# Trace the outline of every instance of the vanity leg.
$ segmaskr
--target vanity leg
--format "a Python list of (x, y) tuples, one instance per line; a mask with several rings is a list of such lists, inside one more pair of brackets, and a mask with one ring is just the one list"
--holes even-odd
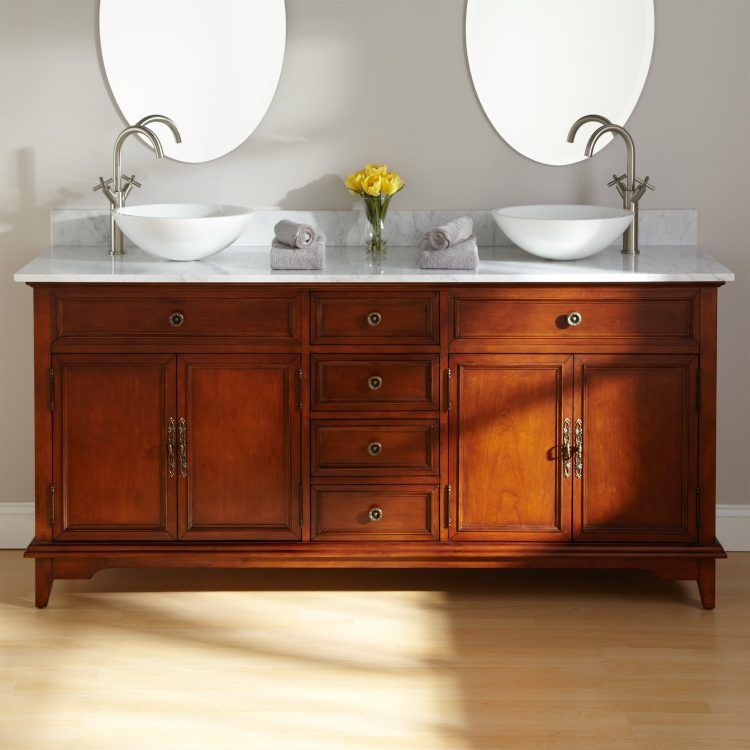
[(715, 559), (709, 560), (702, 560), (698, 562), (698, 577), (697, 582), (702, 604), (704, 609), (711, 610), (715, 608)]
[(48, 603), (54, 579), (53, 576), (53, 560), (50, 558), (39, 558), (35, 560), (35, 603), (37, 608), (45, 608)]

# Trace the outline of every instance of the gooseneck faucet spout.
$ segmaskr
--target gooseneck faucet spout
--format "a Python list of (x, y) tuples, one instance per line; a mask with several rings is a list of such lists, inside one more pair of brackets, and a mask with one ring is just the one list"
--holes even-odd
[(176, 143), (182, 143), (181, 135), (176, 125), (172, 119), (162, 115), (154, 114), (156, 115), (150, 115), (143, 118), (136, 123), (136, 127), (144, 127), (144, 128), (153, 123), (160, 123), (166, 125), (171, 131)]
[(170, 118), (160, 115), (151, 115), (141, 119), (137, 124), (127, 127), (119, 133), (115, 141), (113, 152), (113, 177), (106, 181), (100, 176), (98, 185), (93, 190), (101, 190), (107, 198), (110, 204), (110, 255), (114, 256), (125, 255), (124, 237), (115, 220), (116, 211), (123, 207), (133, 187), (140, 187), (140, 183), (136, 181), (135, 176), (123, 177), (121, 163), (121, 150), (126, 140), (132, 135), (139, 135), (149, 141), (153, 147), (157, 158), (164, 158), (164, 152), (162, 143), (153, 131), (146, 127), (149, 123), (157, 122), (166, 125), (171, 131), (177, 143), (183, 142), (177, 126)]
[(633, 222), (626, 231), (623, 238), (623, 254), (633, 255), (639, 253), (638, 244), (638, 201), (634, 200), (636, 192), (636, 149), (633, 139), (627, 130), (620, 126), (612, 124), (604, 124), (593, 133), (588, 142), (585, 151), (587, 158), (592, 156), (597, 143), (601, 137), (608, 133), (621, 136), (625, 142), (627, 150), (627, 169), (625, 179), (625, 184), (621, 191), (623, 199), (623, 208), (635, 213)]
[(586, 124), (594, 122), (603, 125), (610, 125), (612, 124), (610, 120), (600, 115), (592, 114), (580, 118), (573, 124), (568, 134), (567, 139), (568, 143), (574, 143), (576, 137), (581, 127)]

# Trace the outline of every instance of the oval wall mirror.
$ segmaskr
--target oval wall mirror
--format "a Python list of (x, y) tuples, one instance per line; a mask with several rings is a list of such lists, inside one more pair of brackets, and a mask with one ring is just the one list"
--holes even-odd
[[(644, 86), (651, 61), (654, 39), (654, 0), (467, 0), (466, 19), (466, 43), (469, 66), (478, 97), (491, 123), (505, 141), (524, 156), (544, 164), (563, 165), (583, 160), (586, 141), (596, 125), (582, 127), (574, 145), (566, 142), (568, 130), (579, 117), (589, 114), (600, 114), (623, 126), (632, 113)], [(602, 148), (612, 141), (608, 136), (600, 142)]]
[(161, 139), (167, 156), (183, 162), (205, 162), (223, 156), (243, 143), (259, 125), (272, 100), (281, 74), (286, 40), (285, 0), (99, 0), (99, 29), (102, 60), (112, 94), (125, 120), (131, 125), (146, 115), (158, 113), (172, 118), (180, 130), (183, 142), (177, 145), (163, 124), (150, 125)]

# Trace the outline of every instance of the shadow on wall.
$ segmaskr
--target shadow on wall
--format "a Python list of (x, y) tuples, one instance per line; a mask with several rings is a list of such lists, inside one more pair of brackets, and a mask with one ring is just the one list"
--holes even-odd
[(341, 191), (343, 198), (341, 202), (345, 206), (347, 192), (340, 175), (327, 174), (310, 182), (302, 187), (293, 189), (287, 192), (286, 196), (278, 202), (278, 207), (282, 209), (306, 209), (316, 205), (321, 195), (334, 195), (337, 190)]
[[(0, 353), (0, 494), (1, 500), (31, 501), (33, 497), (34, 477), (32, 432), (23, 428), (33, 413), (33, 349), (31, 296), (28, 289), (12, 280), (14, 272), (32, 257), (45, 248), (49, 239), (50, 209), (80, 197), (80, 194), (61, 188), (50, 201), (38, 203), (36, 179), (36, 156), (34, 148), (24, 147), (9, 155), (9, 161), (15, 164), (17, 208), (13, 209), (4, 206), (0, 212)], [(19, 442), (18, 435), (28, 434), (28, 441)], [(24, 311), (23, 317), (18, 315), (19, 309)]]

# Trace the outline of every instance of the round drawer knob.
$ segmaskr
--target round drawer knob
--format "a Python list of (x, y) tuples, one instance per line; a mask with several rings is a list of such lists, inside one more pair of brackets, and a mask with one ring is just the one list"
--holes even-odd
[(571, 312), (567, 317), (567, 321), (570, 326), (574, 327), (579, 326), (582, 322), (582, 315), (578, 312)]
[(379, 325), (382, 321), (382, 317), (381, 313), (373, 311), (367, 315), (367, 321), (369, 325), (374, 327)]
[(370, 521), (375, 522), (380, 521), (383, 516), (383, 510), (379, 507), (376, 506), (369, 509), (368, 513), (368, 517)]
[(373, 376), (368, 379), (368, 385), (371, 390), (375, 391), (380, 389), (383, 384), (383, 379), (379, 376)]
[(380, 442), (372, 442), (367, 446), (367, 450), (370, 455), (374, 456), (378, 456), (382, 451), (383, 447)]
[(173, 312), (169, 317), (169, 322), (171, 326), (176, 328), (182, 326), (184, 322), (184, 315), (180, 312)]

